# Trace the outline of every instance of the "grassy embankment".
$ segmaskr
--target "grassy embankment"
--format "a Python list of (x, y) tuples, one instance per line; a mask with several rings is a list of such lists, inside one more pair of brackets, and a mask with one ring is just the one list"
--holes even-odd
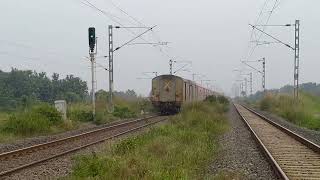
[(98, 154), (80, 156), (76, 158), (76, 163), (74, 166), (73, 173), (68, 179), (201, 179), (211, 177), (206, 172), (208, 164), (215, 155), (218, 146), (216, 140), (217, 136), (223, 133), (228, 128), (225, 113), (228, 109), (227, 103), (208, 102), (206, 103), (197, 103), (184, 106), (181, 113), (170, 118), (169, 122), (152, 128), (147, 132), (121, 141), (106, 147), (106, 150)]
[(121, 119), (128, 118), (133, 118), (139, 116), (141, 109), (145, 109), (150, 110), (150, 105), (147, 101), (140, 99), (136, 101), (126, 101), (122, 99), (116, 98), (116, 105), (114, 113), (109, 113), (106, 109), (106, 101), (98, 99), (97, 104), (96, 121), (92, 121), (94, 120), (92, 115), (91, 104), (87, 103), (83, 103), (69, 104), (67, 113), (68, 119), (67, 121), (63, 121), (61, 116), (52, 105), (45, 103), (34, 103), (31, 107), (18, 109), (10, 112), (0, 112), (0, 143), (10, 142), (22, 138), (42, 135), (53, 134), (79, 128), (86, 124), (102, 124)]
[(320, 97), (311, 95), (306, 93), (300, 93), (299, 101), (297, 103), (292, 96), (288, 95), (273, 95), (269, 94), (263, 99), (259, 103), (259, 107), (261, 110), (268, 111), (274, 113), (295, 124), (310, 129), (316, 130), (320, 131)]

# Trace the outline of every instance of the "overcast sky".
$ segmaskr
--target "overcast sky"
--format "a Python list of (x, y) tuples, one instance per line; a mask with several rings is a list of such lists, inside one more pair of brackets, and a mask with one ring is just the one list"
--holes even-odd
[[(112, 15), (112, 19), (103, 15), (97, 11), (83, 4), (81, 0), (0, 0), (0, 7), (0, 69), (8, 71), (13, 67), (20, 69), (28, 69), (47, 72), (50, 76), (54, 71), (62, 75), (73, 74), (89, 82), (90, 78), (89, 62), (82, 58), (88, 55), (88, 46), (87, 29), (91, 26), (96, 27), (98, 39), (99, 56), (107, 55), (107, 28), (109, 24), (118, 25), (111, 19), (115, 20), (126, 26), (137, 26), (137, 22), (118, 9), (117, 6), (147, 26), (157, 25), (154, 33), (148, 33), (143, 38), (149, 42), (166, 41), (171, 42), (168, 46), (162, 47), (163, 54), (159, 48), (148, 45), (137, 45), (127, 46), (116, 52), (114, 59), (115, 86), (116, 90), (134, 89), (139, 93), (147, 95), (150, 90), (151, 80), (140, 80), (136, 78), (143, 77), (142, 72), (151, 71), (157, 71), (160, 75), (169, 73), (168, 60), (172, 57), (179, 61), (192, 61), (192, 67), (187, 68), (192, 72), (181, 72), (177, 74), (190, 80), (192, 73), (202, 74), (206, 75), (205, 79), (215, 80), (214, 84), (228, 93), (237, 77), (233, 70), (240, 67), (240, 60), (248, 57), (251, 30), (248, 23), (255, 23), (266, 0), (201, 0), (194, 1), (188, 0), (116, 0), (88, 0), (99, 8)], [(295, 19), (301, 19), (301, 82), (319, 82), (320, 56), (318, 52), (320, 39), (320, 0), (279, 0), (279, 4), (271, 16), (269, 24), (281, 24), (294, 23)], [(264, 56), (267, 60), (267, 88), (276, 88), (293, 83), (293, 51), (281, 44), (272, 44), (267, 46), (258, 46), (249, 60), (256, 60)], [(293, 27), (273, 27), (265, 30), (283, 41), (293, 46), (294, 32)], [(133, 34), (124, 29), (120, 30), (114, 30), (114, 41), (116, 47), (132, 38)], [(98, 89), (108, 89), (108, 79), (107, 72), (98, 67), (97, 72)], [(261, 76), (256, 74), (254, 80), (254, 90), (261, 90)], [(101, 58), (96, 61), (103, 66), (107, 66), (107, 61)], [(271, 9), (266, 7), (262, 15), (266, 16)], [(273, 41), (263, 36), (260, 40)], [(261, 68), (261, 64), (253, 64), (251, 65)], [(183, 64), (176, 64), (174, 68), (178, 68)], [(145, 42), (139, 38), (136, 43)], [(267, 0), (271, 3), (276, 0)], [(140, 31), (134, 31), (137, 35)]]

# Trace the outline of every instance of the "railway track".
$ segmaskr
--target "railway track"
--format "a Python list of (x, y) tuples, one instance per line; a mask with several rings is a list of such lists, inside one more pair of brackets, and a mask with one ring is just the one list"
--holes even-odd
[(320, 179), (320, 146), (317, 145), (304, 138), (280, 125), (275, 123), (269, 119), (247, 107), (238, 104), (234, 104), (239, 114), (251, 132), (273, 167), (275, 171), (281, 179)]
[(7, 152), (0, 154), (0, 178), (12, 174), (29, 167), (37, 165), (43, 162), (63, 156), (80, 150), (103, 142), (110, 139), (133, 132), (145, 127), (150, 126), (157, 123), (168, 119), (167, 117), (155, 116), (145, 118), (128, 121), (104, 127), (98, 129), (56, 140), (28, 147)]

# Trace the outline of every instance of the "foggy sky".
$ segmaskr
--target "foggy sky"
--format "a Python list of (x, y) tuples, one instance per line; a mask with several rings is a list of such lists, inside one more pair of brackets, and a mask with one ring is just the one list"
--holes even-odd
[[(204, 79), (215, 80), (214, 85), (221, 87), (224, 91), (229, 92), (238, 75), (232, 71), (240, 67), (240, 60), (247, 57), (251, 29), (247, 24), (255, 22), (265, 0), (199, 0), (195, 1), (187, 0), (119, 0), (113, 2), (132, 16), (148, 26), (157, 25), (154, 33), (148, 33), (144, 38), (149, 42), (156, 42), (159, 36), (162, 41), (171, 42), (168, 47), (162, 47), (164, 52), (177, 60), (192, 61), (192, 72), (182, 72), (177, 74), (191, 80), (191, 73), (199, 73), (207, 75)], [(99, 56), (107, 55), (107, 28), (108, 24), (117, 25), (111, 19), (82, 4), (80, 0), (0, 0), (0, 7), (0, 63), (0, 69), (8, 71), (13, 67), (20, 69), (28, 69), (47, 72), (50, 76), (54, 71), (62, 75), (72, 74), (90, 82), (90, 75), (89, 62), (82, 57), (88, 56), (88, 48), (87, 29), (91, 26), (96, 27), (98, 39)], [(271, 17), (269, 24), (283, 24), (294, 23), (295, 19), (301, 19), (301, 69), (300, 82), (319, 82), (318, 71), (320, 64), (318, 51), (320, 38), (320, 13), (318, 9), (320, 1), (312, 0), (280, 0), (280, 4)], [(169, 73), (168, 57), (152, 46), (144, 45), (125, 46), (114, 55), (115, 90), (135, 89), (140, 94), (147, 95), (150, 90), (151, 80), (140, 80), (136, 78), (145, 77), (141, 73), (147, 71), (157, 71), (160, 75)], [(267, 88), (278, 88), (284, 85), (293, 83), (293, 51), (280, 44), (274, 44), (266, 46), (259, 46), (249, 60), (255, 60), (265, 56), (267, 60), (267, 69), (266, 84)], [(127, 26), (138, 26), (135, 22), (111, 4), (111, 0), (89, 0), (98, 7), (116, 16), (116, 20)], [(293, 45), (294, 31), (293, 27), (273, 27), (266, 30), (286, 43)], [(123, 29), (114, 31), (114, 42), (116, 47), (131, 39), (134, 35)], [(97, 83), (98, 89), (108, 89), (108, 79), (107, 72), (98, 67), (97, 72)], [(255, 73), (254, 84), (254, 90), (261, 90), (261, 76)], [(100, 58), (96, 61), (103, 66), (107, 66), (107, 59)], [(261, 64), (251, 64), (260, 69)], [(263, 36), (262, 40), (271, 40)], [(140, 39), (134, 42), (145, 42)]]

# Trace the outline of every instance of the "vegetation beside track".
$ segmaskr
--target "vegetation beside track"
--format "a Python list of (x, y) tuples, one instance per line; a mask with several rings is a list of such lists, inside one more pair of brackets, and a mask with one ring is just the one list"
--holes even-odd
[(68, 104), (67, 119), (66, 121), (63, 120), (61, 114), (56, 110), (54, 106), (48, 103), (38, 102), (31, 106), (23, 109), (9, 112), (0, 112), (0, 143), (9, 142), (27, 137), (54, 134), (79, 128), (90, 124), (95, 125), (103, 124), (122, 119), (139, 117), (141, 109), (149, 110), (151, 105), (147, 100), (140, 98), (133, 101), (129, 101), (115, 97), (115, 104), (116, 104), (114, 113), (109, 113), (106, 109), (106, 100), (98, 99), (97, 102), (96, 119), (94, 120), (92, 113), (92, 107), (90, 103), (81, 102)]
[(207, 177), (206, 171), (208, 163), (215, 155), (217, 148), (217, 142), (214, 140), (228, 128), (225, 113), (228, 109), (228, 102), (221, 103), (215, 99), (211, 99), (210, 102), (189, 104), (184, 107), (181, 113), (170, 118), (168, 123), (151, 128), (151, 130), (143, 134), (123, 140), (118, 143), (106, 148), (104, 152), (97, 154), (80, 156), (76, 158), (76, 162), (74, 166), (72, 175), (67, 178), (74, 179), (167, 179), (202, 179)]
[[(47, 135), (75, 129), (93, 124), (94, 125), (107, 123), (118, 119), (133, 118), (139, 116), (142, 110), (152, 112), (151, 104), (147, 99), (139, 97), (133, 90), (128, 90), (124, 92), (114, 92), (115, 102), (115, 112), (110, 114), (107, 110), (107, 100), (110, 94), (103, 90), (96, 91), (96, 113), (95, 122), (92, 113), (92, 108), (88, 91), (87, 83), (79, 78), (72, 75), (69, 75), (62, 79), (57, 73), (54, 73), (51, 78), (44, 72), (38, 73), (34, 71), (13, 69), (9, 72), (4, 72), (0, 70), (0, 84), (2, 88), (0, 90), (0, 143), (9, 142), (22, 138), (43, 135)], [(53, 105), (54, 101), (60, 99), (66, 100), (68, 104), (67, 109), (67, 121), (63, 121), (60, 114), (56, 111)]]
[(320, 97), (306, 93), (300, 93), (299, 102), (295, 101), (291, 95), (281, 94), (269, 94), (260, 101), (258, 103), (260, 110), (267, 111), (274, 113), (293, 123), (298, 125), (304, 127), (315, 130), (320, 130), (320, 111), (319, 113), (320, 105)]

